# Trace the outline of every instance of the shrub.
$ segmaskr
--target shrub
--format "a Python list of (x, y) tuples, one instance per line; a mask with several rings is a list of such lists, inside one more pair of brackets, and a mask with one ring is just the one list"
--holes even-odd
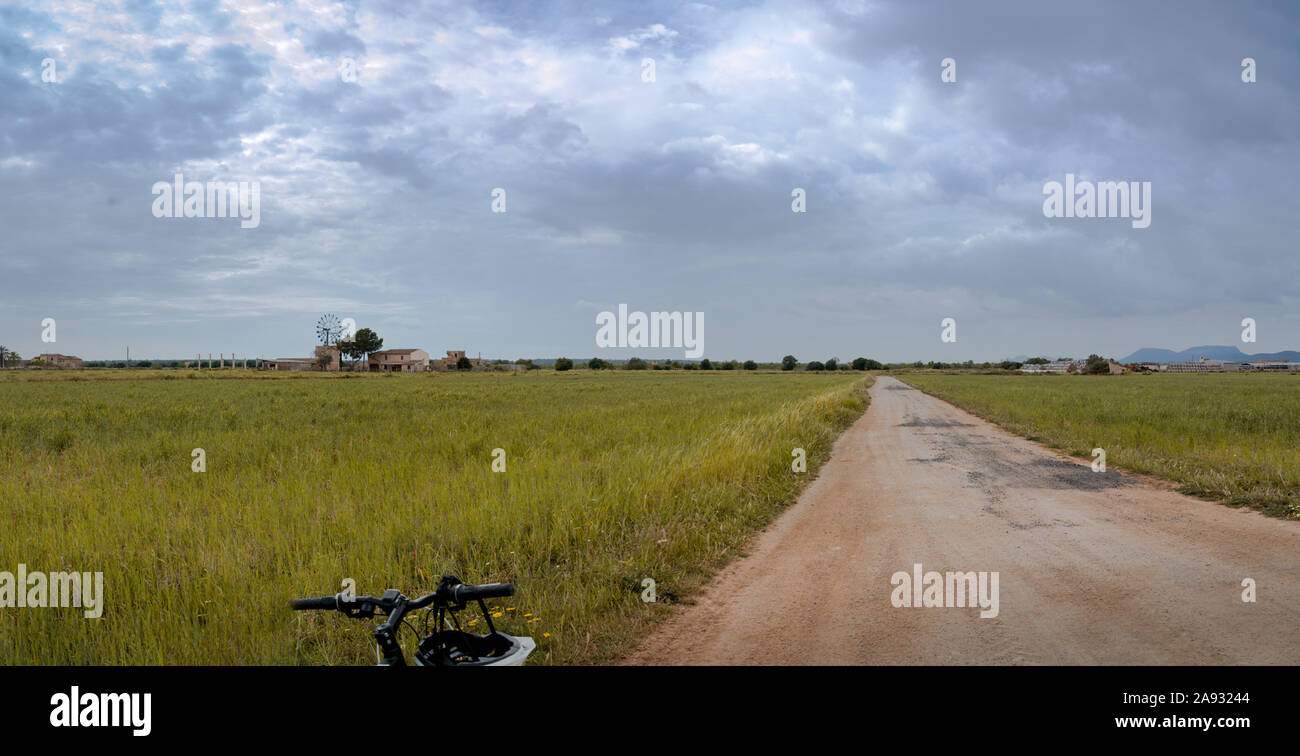
[(792, 355), (787, 355), (781, 360), (782, 370), (789, 371), (794, 370), (798, 363), (796, 358)]
[(805, 370), (810, 371), (820, 371), (826, 369), (822, 362), (816, 361), (812, 361), (806, 364)]
[(592, 370), (597, 370), (606, 369), (610, 366), (608, 362), (598, 357), (594, 357), (587, 363), (587, 367)]
[(758, 366), (757, 367), (757, 363), (752, 360), (746, 360), (743, 364), (743, 370), (756, 370)]
[(554, 368), (558, 371), (567, 371), (573, 369), (573, 361), (566, 357), (556, 359)]
[(648, 365), (645, 360), (638, 357), (631, 357), (626, 364), (626, 369), (631, 370), (643, 370), (647, 369)]
[(707, 358), (700, 361), (699, 366), (700, 370), (712, 370), (713, 368), (712, 363)]

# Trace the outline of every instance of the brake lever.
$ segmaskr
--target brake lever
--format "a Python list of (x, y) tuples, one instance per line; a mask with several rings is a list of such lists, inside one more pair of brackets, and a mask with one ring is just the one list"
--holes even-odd
[(387, 589), (381, 598), (367, 596), (355, 597), (350, 597), (340, 594), (336, 595), (336, 606), (349, 618), (371, 619), (375, 617), (377, 612), (387, 615), (392, 613), (393, 609), (397, 606), (402, 593), (395, 589)]
[(369, 619), (374, 617), (376, 608), (370, 601), (358, 601), (355, 606), (347, 606), (341, 610), (347, 617), (352, 618)]
[(378, 608), (377, 600), (372, 597), (366, 597), (346, 596), (340, 593), (336, 598), (336, 604), (339, 611), (349, 618), (369, 619), (374, 617)]

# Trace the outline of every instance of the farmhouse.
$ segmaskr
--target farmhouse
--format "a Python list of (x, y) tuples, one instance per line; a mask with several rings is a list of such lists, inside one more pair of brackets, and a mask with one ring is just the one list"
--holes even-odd
[[(466, 352), (463, 350), (446, 350), (446, 356), (442, 360), (442, 369), (449, 370), (456, 370), (458, 361), (462, 358), (466, 358)], [(471, 365), (472, 369), (479, 369), (485, 364), (481, 358), (467, 358)]]
[(50, 367), (64, 369), (80, 369), (84, 367), (83, 359), (75, 356), (49, 353), (39, 355), (36, 359), (44, 361), (46, 367)]
[(266, 365), (269, 369), (279, 371), (310, 370), (321, 370), (320, 361), (322, 357), (329, 357), (329, 363), (323, 368), (327, 371), (339, 371), (341, 364), (340, 352), (336, 346), (316, 346), (313, 358), (283, 358), (267, 361)]
[(368, 360), (368, 367), (371, 372), (422, 372), (429, 369), (429, 354), (422, 349), (390, 349), (370, 354)]

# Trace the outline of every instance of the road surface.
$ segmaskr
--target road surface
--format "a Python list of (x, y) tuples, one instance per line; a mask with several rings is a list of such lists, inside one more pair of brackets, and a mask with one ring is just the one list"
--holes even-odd
[[(723, 570), (696, 599), (658, 627), (624, 663), (641, 664), (1300, 664), (1300, 524), (1182, 496), (1161, 482), (1104, 472), (1010, 433), (889, 377), (878, 378), (868, 411), (837, 441), (831, 458), (794, 505), (757, 538), (748, 555)], [(982, 618), (978, 607), (894, 607), (891, 577), (920, 563), (924, 571), (998, 572), (998, 616)], [(1242, 601), (1245, 578), (1255, 580), (1256, 602)]]

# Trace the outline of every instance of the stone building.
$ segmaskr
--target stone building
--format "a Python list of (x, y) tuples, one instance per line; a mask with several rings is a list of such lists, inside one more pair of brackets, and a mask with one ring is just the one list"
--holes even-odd
[[(442, 369), (447, 370), (456, 370), (458, 361), (462, 358), (466, 358), (466, 352), (463, 350), (446, 350), (446, 356), (442, 360)], [(467, 358), (471, 365), (472, 369), (480, 369), (484, 363), (481, 358)]]
[(82, 369), (85, 365), (81, 358), (74, 356), (50, 353), (38, 355), (36, 359), (44, 361), (46, 367), (50, 367), (64, 369)]
[(368, 367), (371, 372), (422, 372), (429, 370), (429, 356), (426, 351), (419, 349), (389, 349), (370, 354), (368, 360)]
[(281, 371), (304, 370), (321, 370), (320, 360), (323, 356), (329, 358), (329, 362), (324, 371), (340, 371), (341, 359), (339, 349), (335, 346), (321, 346), (315, 347), (313, 358), (282, 358), (266, 361), (267, 369)]

